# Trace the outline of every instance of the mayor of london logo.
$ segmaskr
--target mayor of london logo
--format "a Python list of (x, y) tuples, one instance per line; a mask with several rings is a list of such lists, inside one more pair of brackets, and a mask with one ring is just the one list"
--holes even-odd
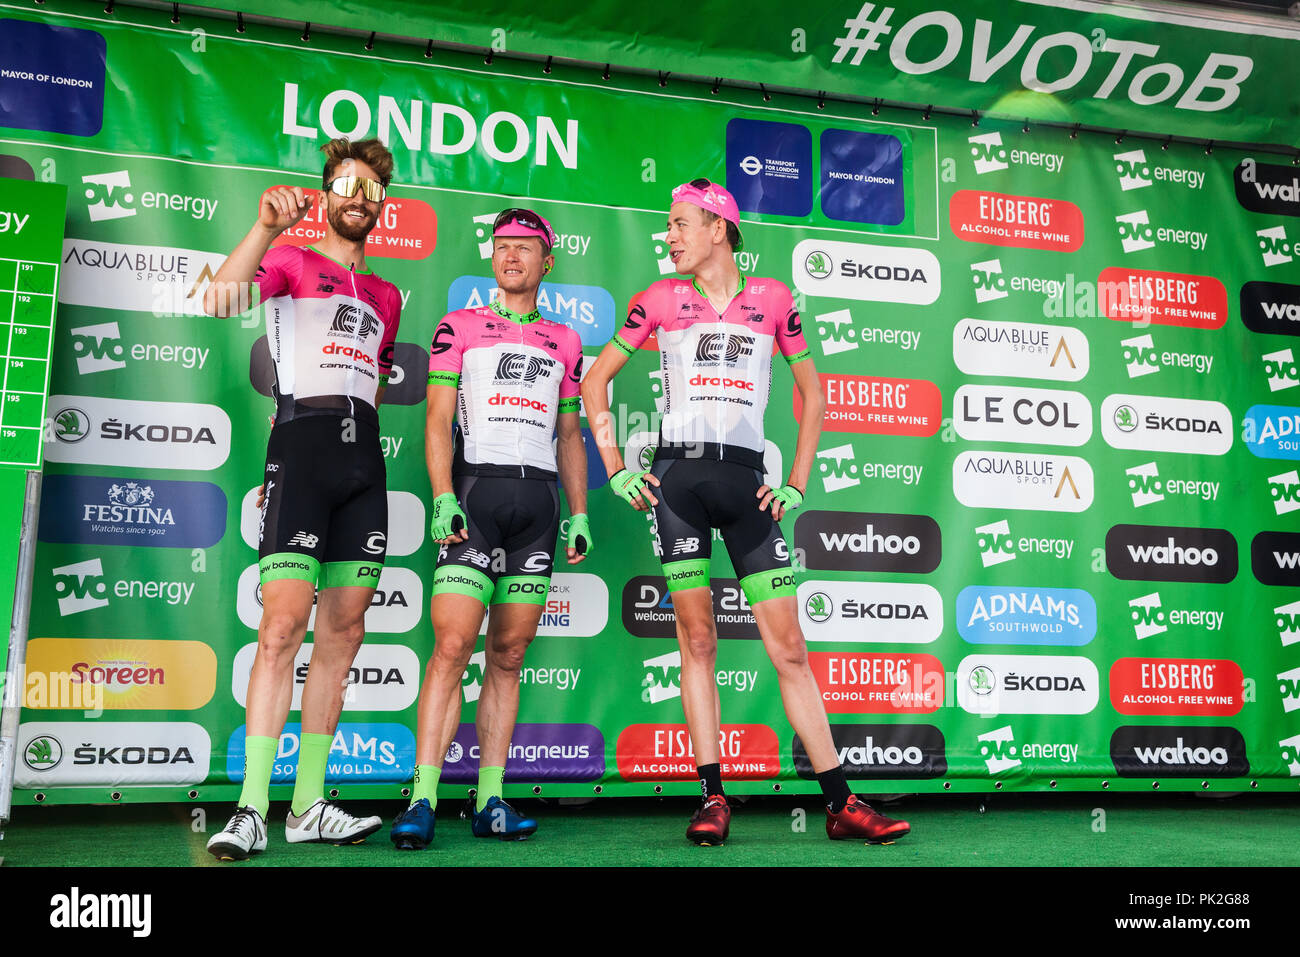
[(88, 415), (83, 411), (77, 408), (71, 407), (59, 410), (53, 417), (54, 436), (60, 441), (68, 443), (79, 442), (89, 434), (90, 428), (90, 420)]
[(832, 260), (829, 254), (821, 250), (814, 250), (806, 257), (805, 268), (809, 276), (816, 279), (824, 279), (831, 275), (833, 268)]

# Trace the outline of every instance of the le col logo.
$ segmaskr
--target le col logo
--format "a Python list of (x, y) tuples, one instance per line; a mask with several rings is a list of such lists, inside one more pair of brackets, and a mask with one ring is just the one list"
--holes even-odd
[(82, 176), (82, 180), (89, 218), (93, 223), (135, 216), (140, 209), (154, 209), (185, 214), (195, 220), (211, 222), (220, 201), (198, 196), (149, 190), (133, 190), (129, 171), (122, 170), (106, 173)]
[(1208, 455), (1224, 455), (1233, 444), (1234, 426), (1231, 413), (1225, 405), (1216, 401), (1139, 395), (1111, 394), (1103, 401), (1101, 409), (1101, 428), (1103, 437), (1110, 446), (1121, 449)]
[(1144, 149), (1140, 149), (1113, 154), (1121, 188), (1125, 192), (1151, 186), (1157, 182), (1178, 184), (1192, 190), (1200, 190), (1205, 183), (1206, 172), (1166, 166), (1154, 166), (1148, 162)]
[(1083, 394), (1075, 392), (995, 385), (967, 384), (958, 388), (954, 398), (954, 423), (959, 436), (970, 441), (1028, 443), (1079, 446), (1090, 440), (1092, 432), (1092, 414), (1090, 402)]
[(1040, 167), (1051, 173), (1061, 172), (1064, 160), (1064, 154), (1043, 152), (1020, 149), (1008, 149), (1003, 143), (1000, 131), (968, 137), (975, 173), (979, 175), (1008, 169), (1011, 165)]

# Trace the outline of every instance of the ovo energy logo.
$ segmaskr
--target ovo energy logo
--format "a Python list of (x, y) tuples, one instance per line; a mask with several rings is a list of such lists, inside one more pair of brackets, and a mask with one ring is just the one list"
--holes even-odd
[(852, 445), (846, 444), (822, 451), (817, 453), (819, 470), (822, 477), (824, 491), (829, 492), (837, 491), (859, 485), (861, 481), (857, 464), (853, 461), (854, 451)]
[(1128, 483), (1134, 507), (1141, 507), (1165, 500), (1162, 492), (1163, 484), (1159, 477), (1158, 466), (1154, 461), (1142, 465), (1127, 469), (1126, 473), (1129, 477)]
[(984, 303), (1008, 297), (1007, 282), (1004, 276), (1000, 259), (993, 259), (971, 264), (972, 280), (975, 291), (975, 295), (977, 303)]
[(1274, 608), (1275, 622), (1280, 640), (1283, 646), (1288, 646), (1300, 642), (1300, 601), (1296, 601)]
[(680, 651), (675, 651), (648, 659), (643, 661), (644, 675), (641, 683), (642, 691), (642, 700), (652, 704), (680, 696), (680, 682), (681, 660)]
[(1143, 150), (1135, 150), (1112, 155), (1115, 162), (1122, 191), (1137, 189), (1152, 185), (1153, 181), (1149, 167)]
[(136, 216), (135, 196), (130, 192), (131, 186), (129, 171), (122, 170), (103, 174), (82, 176), (82, 181), (87, 187), (84, 194), (87, 201), (89, 218), (93, 222), (98, 222)]
[(1294, 469), (1289, 472), (1269, 477), (1268, 482), (1276, 514), (1281, 515), (1300, 509), (1300, 475)]
[(1008, 152), (1003, 144), (999, 131), (968, 137), (975, 173), (980, 175), (1009, 168)]
[(1274, 392), (1295, 387), (1300, 384), (1300, 370), (1297, 366), (1291, 348), (1286, 349), (1263, 355), (1264, 370), (1268, 380), (1270, 391)]
[(1127, 254), (1152, 248), (1156, 245), (1154, 230), (1150, 224), (1148, 215), (1145, 209), (1132, 213), (1115, 216), (1123, 252)]
[(1017, 557), (1007, 519), (975, 528), (977, 543), (983, 564), (986, 568), (1013, 560)]
[(1137, 639), (1140, 640), (1167, 632), (1167, 617), (1162, 608), (1161, 598), (1157, 592), (1134, 599), (1129, 602), (1131, 618), (1133, 622)]
[(977, 740), (981, 742), (979, 748), (980, 754), (983, 758), (990, 775), (995, 775), (1021, 766), (1021, 760), (1017, 757), (1019, 750), (1016, 744), (1013, 729), (1009, 725), (977, 736)]
[(1294, 257), (1293, 245), (1288, 242), (1285, 226), (1281, 225), (1260, 230), (1255, 233), (1259, 238), (1259, 245), (1265, 268), (1287, 263), (1292, 261)]
[(109, 322), (71, 329), (73, 349), (79, 373), (84, 375), (97, 372), (124, 368), (126, 352), (122, 343), (118, 323)]
[(853, 326), (851, 314), (847, 308), (815, 317), (824, 355), (829, 356), (855, 350), (859, 347), (858, 332)]
[(55, 583), (54, 588), (61, 616), (78, 613), (109, 605), (107, 586), (103, 580), (103, 570), (101, 560), (96, 558), (52, 569)]

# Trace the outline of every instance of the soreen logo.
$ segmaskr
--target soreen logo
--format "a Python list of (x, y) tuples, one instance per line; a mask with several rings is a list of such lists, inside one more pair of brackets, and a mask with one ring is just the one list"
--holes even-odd
[(1110, 743), (1111, 759), (1119, 776), (1152, 778), (1171, 777), (1238, 777), (1250, 773), (1244, 738), (1239, 731), (1230, 727), (1168, 727), (1122, 726), (1113, 733)]
[(1082, 246), (1084, 238), (1084, 217), (1078, 206), (1065, 200), (1036, 198), (973, 190), (959, 190), (952, 195), (949, 206), (949, 222), (954, 233), (963, 240), (1009, 247), (1034, 248), (1065, 252), (1077, 251)]
[(1234, 426), (1230, 411), (1224, 404), (1214, 401), (1125, 394), (1111, 394), (1103, 401), (1100, 414), (1102, 436), (1113, 448), (1190, 454), (1223, 455), (1232, 447)]
[(804, 551), (806, 566), (811, 569), (929, 573), (938, 566), (941, 556), (941, 538), (938, 524), (930, 516), (830, 511), (809, 511), (798, 517), (795, 526), (795, 547)]
[(956, 621), (959, 633), (964, 640), (973, 644), (1059, 645), (1080, 646), (1092, 641), (1097, 631), (1097, 610), (1095, 601), (1089, 593), (1080, 589), (983, 586), (968, 586), (959, 593), (956, 604)]
[(991, 375), (1071, 381), (1081, 380), (1089, 370), (1089, 346), (1087, 338), (1078, 330), (1067, 326), (963, 319), (953, 327), (953, 357), (958, 368), (967, 375)]
[(1226, 530), (1161, 526), (1115, 525), (1106, 534), (1106, 561), (1109, 572), (1119, 579), (1216, 583), (1227, 583), (1235, 578), (1238, 565), (1236, 540)]
[(953, 400), (954, 424), (959, 435), (968, 441), (1029, 443), (1077, 446), (1085, 444), (1092, 435), (1092, 414), (1090, 402), (1082, 393), (1006, 386), (966, 384), (958, 388)]
[(854, 300), (929, 305), (937, 300), (941, 290), (940, 265), (936, 257), (927, 250), (901, 247), (892, 247), (808, 239), (797, 244), (792, 255), (792, 272), (796, 288), (806, 295)]

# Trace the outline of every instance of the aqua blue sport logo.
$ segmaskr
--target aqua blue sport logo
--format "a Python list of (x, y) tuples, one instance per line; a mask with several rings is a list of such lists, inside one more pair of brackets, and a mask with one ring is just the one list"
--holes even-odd
[(227, 500), (223, 491), (213, 483), (153, 479), (147, 477), (117, 478), (68, 475), (48, 475), (44, 478), (38, 536), (42, 542), (186, 548), (206, 548), (215, 545), (224, 535), (227, 517)]
[(1273, 459), (1300, 459), (1300, 408), (1269, 405), (1255, 405), (1248, 410), (1243, 421), (1242, 432), (1243, 440), (1250, 452), (1258, 457)]
[[(338, 725), (330, 749), (326, 767), (326, 783), (351, 781), (401, 783), (413, 778), (415, 762), (415, 740), (413, 732), (404, 725), (392, 723), (342, 723)], [(271, 776), (272, 784), (293, 783), (296, 775), (301, 739), (301, 724), (286, 724), (280, 736)], [(230, 736), (227, 751), (227, 774), (232, 782), (242, 782), (244, 777), (245, 743), (246, 728), (241, 725)]]
[(1079, 646), (1093, 641), (1097, 628), (1097, 610), (1094, 598), (1083, 589), (969, 586), (959, 592), (955, 612), (959, 634), (964, 640), (973, 644), (1056, 645)]
[[(612, 295), (602, 287), (544, 282), (538, 292), (537, 310), (545, 317), (569, 327), (578, 333), (584, 346), (603, 346), (615, 333), (615, 303)], [(496, 290), (495, 279), (471, 276), (460, 276), (452, 282), (448, 295), (448, 311), (485, 306), (490, 303)]]

